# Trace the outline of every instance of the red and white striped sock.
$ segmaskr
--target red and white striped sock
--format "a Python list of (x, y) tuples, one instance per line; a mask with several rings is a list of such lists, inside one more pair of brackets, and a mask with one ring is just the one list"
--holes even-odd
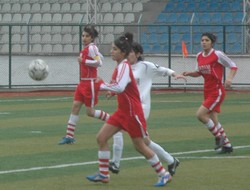
[(223, 146), (230, 147), (232, 146), (225, 132), (223, 127), (222, 127), (220, 123), (218, 123), (217, 128), (220, 132), (221, 134), (224, 138), (224, 142)]
[(76, 126), (77, 121), (79, 120), (79, 116), (77, 115), (75, 115), (71, 114), (68, 122), (66, 133), (66, 137), (73, 138), (74, 138), (74, 134)]
[(153, 167), (156, 172), (158, 176), (163, 176), (166, 172), (166, 171), (159, 159), (156, 154), (153, 156), (153, 157), (147, 160), (152, 167)]
[(110, 115), (107, 113), (101, 110), (95, 110), (94, 117), (102, 120), (103, 121), (107, 121)]
[(99, 166), (99, 170), (100, 174), (106, 177), (110, 176), (109, 175), (109, 163), (110, 155), (110, 151), (98, 151)]
[(217, 129), (216, 125), (214, 125), (214, 123), (211, 119), (208, 121), (209, 122), (205, 124), (206, 126), (212, 134), (216, 137), (220, 137), (221, 135), (220, 131)]

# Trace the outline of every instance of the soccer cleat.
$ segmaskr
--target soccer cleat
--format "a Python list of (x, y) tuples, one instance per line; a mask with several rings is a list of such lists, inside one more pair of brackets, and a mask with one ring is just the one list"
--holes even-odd
[(175, 174), (177, 166), (178, 167), (180, 163), (180, 161), (176, 158), (174, 158), (174, 163), (173, 163), (169, 165), (168, 166), (168, 170), (172, 177), (174, 174)]
[(218, 150), (217, 149), (217, 153), (222, 154), (230, 153), (233, 152), (233, 147), (232, 146), (228, 147), (224, 146)]
[(159, 177), (158, 181), (154, 186), (156, 187), (160, 187), (164, 186), (169, 182), (171, 182), (172, 178), (169, 172), (167, 172), (161, 177)]
[(70, 144), (74, 144), (76, 140), (73, 138), (67, 137), (63, 137), (61, 141), (58, 143), (59, 145)]
[(117, 174), (119, 173), (119, 167), (113, 162), (109, 162), (109, 169), (112, 173)]
[(218, 137), (216, 137), (215, 140), (215, 148), (213, 149), (217, 150), (221, 148), (223, 146), (224, 142), (224, 137), (222, 136)]
[(91, 175), (86, 177), (89, 181), (96, 182), (108, 183), (109, 181), (109, 176), (110, 175), (106, 176), (101, 175), (103, 174), (97, 173), (93, 175)]

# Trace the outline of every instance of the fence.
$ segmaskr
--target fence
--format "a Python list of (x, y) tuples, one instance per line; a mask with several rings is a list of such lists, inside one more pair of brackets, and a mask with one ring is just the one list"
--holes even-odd
[[(0, 88), (36, 87), (57, 86), (74, 86), (78, 83), (79, 77), (79, 70), (77, 61), (77, 57), (82, 46), (81, 35), (84, 25), (68, 24), (0, 24)], [(218, 38), (215, 48), (223, 51), (236, 62), (239, 67), (239, 72), (234, 81), (234, 85), (238, 87), (250, 86), (250, 78), (248, 74), (250, 69), (249, 64), (247, 33), (247, 25), (148, 25), (134, 25), (130, 24), (126, 25), (106, 25), (96, 25), (100, 35), (97, 41), (97, 45), (105, 57), (105, 64), (99, 71), (99, 75), (105, 80), (109, 80), (115, 63), (111, 59), (109, 55), (111, 44), (115, 38), (127, 30), (134, 34), (135, 41), (139, 41), (143, 46), (146, 60), (151, 61), (162, 66), (171, 68), (178, 72), (182, 72), (185, 70), (191, 70), (195, 68), (195, 55), (200, 50), (200, 37), (203, 32), (212, 32), (216, 34)], [(29, 78), (27, 70), (30, 61), (37, 58), (43, 59), (49, 64), (50, 72), (46, 80), (38, 82)], [(159, 78), (154, 81), (154, 86), (171, 87), (183, 87), (183, 81), (174, 81), (169, 78)], [(202, 86), (202, 78), (188, 80), (187, 86)], [(181, 45), (184, 41), (189, 54), (187, 58), (183, 58)]]

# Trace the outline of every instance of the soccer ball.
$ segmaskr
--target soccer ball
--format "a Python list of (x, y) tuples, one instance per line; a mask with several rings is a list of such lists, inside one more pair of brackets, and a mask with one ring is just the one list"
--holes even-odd
[(48, 65), (44, 61), (40, 59), (35, 59), (37, 60), (32, 60), (29, 66), (28, 71), (30, 77), (34, 80), (39, 81), (43, 80), (47, 77), (49, 73), (49, 69)]

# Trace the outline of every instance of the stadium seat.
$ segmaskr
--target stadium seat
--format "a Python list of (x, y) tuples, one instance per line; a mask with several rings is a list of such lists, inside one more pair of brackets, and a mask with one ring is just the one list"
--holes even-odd
[(162, 53), (162, 50), (161, 45), (157, 44), (156, 44), (152, 46), (151, 53), (159, 53), (157, 54)]
[(104, 26), (103, 29), (102, 34), (114, 33), (114, 26)]
[(53, 3), (51, 7), (51, 11), (52, 13), (56, 13), (60, 12), (61, 7), (59, 3)]
[(28, 23), (29, 22), (31, 18), (31, 14), (29, 13), (25, 13), (24, 15), (23, 13), (22, 22)]
[(115, 2), (114, 4), (113, 2), (112, 11), (113, 12), (121, 12), (122, 10), (122, 4), (119, 2)]
[(51, 22), (52, 21), (52, 17), (51, 13), (47, 13), (43, 14), (42, 18), (42, 22), (47, 23), (47, 22)]
[(160, 24), (161, 23), (166, 23), (167, 21), (167, 17), (165, 13), (160, 13), (157, 18), (156, 21), (156, 23)]
[(104, 38), (103, 43), (106, 44), (111, 44), (114, 40), (114, 35), (112, 34), (107, 34), (103, 36), (105, 37)]
[(106, 2), (102, 4), (101, 8), (101, 12), (111, 12), (111, 3), (110, 2)]
[(148, 44), (143, 44), (142, 47), (143, 45), (144, 54), (151, 53), (151, 46)]
[(70, 3), (63, 3), (61, 7), (61, 8), (60, 12), (65, 13), (69, 13), (71, 8), (70, 5)]
[(14, 34), (12, 37), (12, 43), (16, 44), (14, 43), (20, 43), (21, 39), (21, 35), (19, 34)]
[(114, 23), (121, 23), (125, 22), (123, 13), (116, 13), (114, 17)]
[(42, 51), (42, 45), (40, 44), (33, 44), (35, 45), (31, 45), (31, 52), (34, 53), (41, 53)]
[(223, 18), (223, 23), (230, 24), (234, 23), (233, 22), (233, 16), (231, 12), (225, 12)]
[(12, 22), (16, 23), (20, 23), (22, 20), (22, 15), (18, 13), (17, 13), (13, 15)]
[(57, 44), (53, 45), (53, 47), (52, 51), (55, 53), (62, 53), (63, 49), (62, 44)]
[(12, 15), (9, 13), (5, 13), (4, 15), (3, 13), (2, 20), (1, 22), (6, 23), (10, 23), (12, 20)]
[(80, 23), (82, 21), (83, 17), (83, 15), (79, 13), (77, 13), (73, 15), (72, 22), (75, 23)]
[(125, 27), (123, 26), (115, 26), (114, 29), (114, 34), (120, 34), (124, 32), (125, 31)]
[(10, 3), (6, 3), (4, 4), (3, 4), (1, 12), (2, 14), (5, 13), (10, 13), (11, 11), (11, 4)]
[(127, 23), (131, 23), (135, 22), (135, 18), (134, 13), (126, 13), (126, 14), (124, 18), (124, 22)]
[(113, 14), (111, 13), (107, 13), (104, 15), (103, 22), (104, 23), (112, 23), (114, 18), (113, 19)]
[(21, 4), (19, 3), (14, 3), (16, 4), (12, 4), (11, 13), (20, 13), (21, 9)]
[(169, 1), (166, 5), (163, 11), (163, 12), (170, 13), (168, 12), (173, 12), (175, 10), (175, 6), (176, 4), (171, 1)]
[(31, 22), (35, 23), (43, 21), (42, 20), (42, 15), (40, 13), (36, 13), (32, 15)]
[(42, 48), (42, 52), (45, 53), (52, 53), (53, 49), (52, 51), (52, 45), (50, 44), (44, 44)]
[(133, 5), (133, 12), (142, 12), (143, 10), (143, 3), (139, 1), (137, 2)]
[(50, 3), (45, 3), (43, 4), (42, 4), (40, 12), (43, 13), (50, 13), (51, 6)]
[(87, 7), (88, 9), (87, 4), (88, 3), (83, 3), (81, 6), (81, 12), (87, 12)]
[(30, 13), (31, 6), (30, 3), (25, 3), (24, 5), (23, 3), (20, 11), (22, 13)]
[(46, 44), (47, 43), (51, 43), (52, 39), (51, 35), (49, 34), (44, 34), (42, 37), (42, 41), (41, 39), (42, 43)]
[(169, 40), (169, 35), (166, 33), (162, 33), (164, 34), (159, 35), (159, 39), (158, 40), (160, 44), (167, 44)]
[(12, 52), (15, 53), (21, 53), (22, 51), (22, 46), (19, 44), (16, 44), (12, 45)]
[(155, 44), (159, 42), (158, 39), (158, 35), (155, 33), (151, 33), (150, 35), (149, 33), (148, 39), (148, 43), (151, 44)]
[(175, 12), (182, 12), (186, 11), (186, 7), (187, 8), (185, 3), (184, 2), (180, 2), (179, 4), (178, 2), (175, 8)]
[(72, 38), (72, 44), (79, 44), (79, 34), (74, 34)]
[(71, 23), (72, 21), (72, 14), (68, 13), (64, 14), (63, 13), (62, 22), (65, 23)]
[(64, 53), (73, 53), (74, 51), (73, 49), (73, 45), (69, 44), (65, 44), (67, 45), (64, 45), (63, 50)]
[(131, 2), (128, 2), (124, 3), (122, 10), (124, 12), (132, 12), (133, 10), (133, 6)]
[(31, 13), (40, 13), (40, 8), (41, 8), (39, 3), (36, 3), (32, 4), (31, 8), (30, 12), (31, 10)]
[(63, 22), (62, 21), (62, 14), (58, 13), (55, 13), (52, 18), (52, 22), (57, 23)]
[(35, 44), (36, 43), (41, 43), (42, 39), (41, 41), (41, 34), (37, 34), (39, 33), (32, 35), (31, 36), (31, 43)]
[(72, 39), (73, 41), (72, 36), (71, 34), (66, 34), (62, 36), (62, 44), (68, 44), (72, 43)]
[(71, 7), (71, 12), (74, 13), (79, 13), (81, 11), (81, 7), (80, 3), (76, 2), (77, 3), (73, 3)]
[(57, 44), (62, 42), (62, 38), (61, 34), (54, 34), (52, 37), (52, 44)]

